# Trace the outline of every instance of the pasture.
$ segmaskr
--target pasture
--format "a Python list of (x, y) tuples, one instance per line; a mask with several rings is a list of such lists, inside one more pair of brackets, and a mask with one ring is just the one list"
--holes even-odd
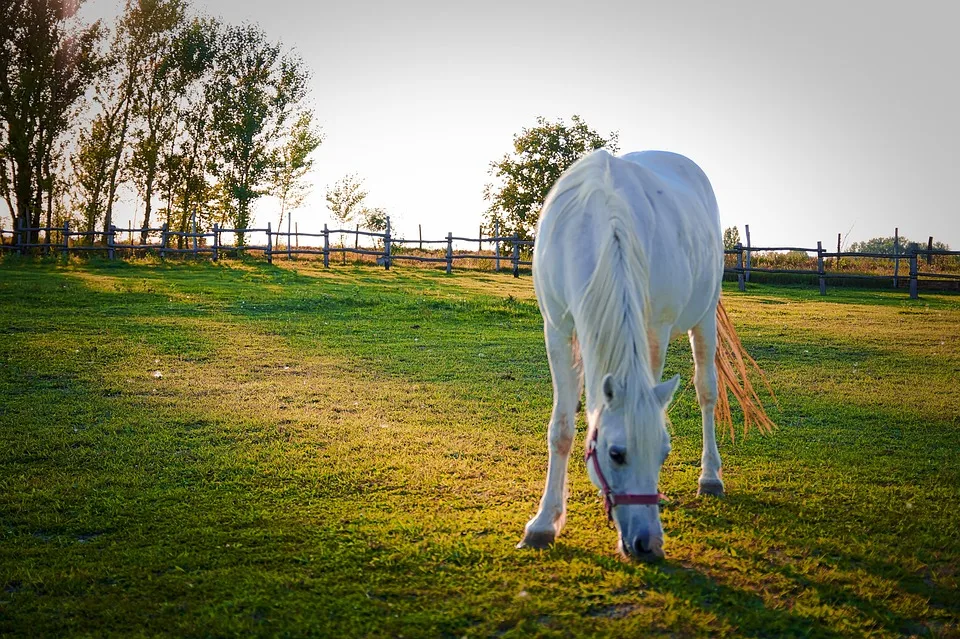
[(960, 616), (960, 297), (928, 294), (913, 302), (899, 292), (833, 288), (824, 299), (812, 288), (725, 284), (725, 303), (745, 345), (767, 373), (781, 404), (770, 412), (780, 426), (772, 435), (721, 439), (726, 498), (696, 497), (701, 430), (686, 340), (673, 343), (665, 375), (681, 374), (681, 390), (670, 413), (673, 447), (661, 479), (667, 560), (649, 565), (623, 562), (582, 463), (582, 419), (571, 469), (568, 525), (553, 549), (515, 550), (543, 489), (551, 384), (531, 280), (504, 274), (347, 266), (324, 271), (313, 263), (21, 262), (11, 256), (0, 270), (0, 634), (57, 636), (226, 635), (373, 637), (684, 636), (959, 636)]

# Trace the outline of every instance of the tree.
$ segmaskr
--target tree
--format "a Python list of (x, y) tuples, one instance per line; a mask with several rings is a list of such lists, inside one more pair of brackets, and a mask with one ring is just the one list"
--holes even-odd
[(164, 168), (170, 168), (163, 150), (171, 148), (179, 132), (178, 102), (191, 79), (191, 74), (185, 59), (189, 31), (185, 23), (185, 3), (181, 0), (169, 0), (158, 14), (160, 19), (145, 34), (148, 39), (146, 54), (132, 100), (132, 115), (134, 119), (132, 133), (132, 154), (130, 160), (131, 175), (144, 203), (144, 215), (141, 233), (141, 242), (145, 243), (150, 225), (155, 191)]
[(313, 160), (310, 156), (322, 142), (324, 136), (312, 126), (312, 111), (303, 111), (287, 132), (286, 141), (280, 149), (277, 162), (272, 171), (273, 194), (280, 200), (280, 212), (278, 229), (282, 227), (285, 213), (300, 207), (310, 191), (310, 186), (303, 181), (313, 165)]
[(388, 215), (386, 209), (379, 207), (373, 207), (371, 208), (363, 208), (359, 216), (363, 227), (371, 231), (378, 232), (386, 232)]
[(363, 203), (368, 193), (363, 187), (363, 179), (358, 178), (356, 174), (348, 174), (326, 189), (326, 199), (328, 207), (335, 220), (342, 224), (346, 224), (354, 220), (359, 213), (364, 210)]
[[(82, 2), (65, 0), (0, 0), (0, 97), (0, 195), (5, 199), (15, 225), (22, 223), (32, 227), (40, 226), (45, 194), (48, 222), (51, 214), (54, 183), (52, 168), (59, 148), (58, 141), (74, 121), (84, 93), (101, 67), (97, 47), (102, 34), (99, 22), (83, 26), (70, 26)], [(30, 240), (37, 241), (38, 232), (34, 231)]]
[[(850, 252), (886, 254), (893, 255), (894, 251), (895, 238), (899, 246), (899, 253), (903, 254), (913, 250), (926, 249), (927, 244), (923, 242), (919, 242), (911, 241), (901, 235), (897, 238), (891, 236), (887, 237), (876, 237), (860, 242), (855, 242), (850, 245)], [(949, 250), (949, 245), (938, 241), (933, 243), (933, 250)]]
[(612, 152), (617, 150), (618, 132), (612, 132), (605, 138), (589, 127), (578, 115), (573, 115), (569, 125), (562, 120), (551, 122), (539, 116), (534, 127), (524, 129), (513, 138), (513, 153), (505, 154), (500, 160), (491, 162), (489, 173), (500, 181), (498, 185), (487, 184), (484, 190), (484, 199), (490, 203), (485, 215), (488, 232), (492, 232), (498, 222), (501, 235), (515, 234), (522, 240), (532, 239), (542, 205), (551, 187), (565, 170), (584, 155), (597, 149), (606, 148)]
[[(277, 162), (277, 151), (275, 147), (282, 135), (287, 121), (306, 94), (308, 74), (299, 58), (281, 54), (280, 46), (269, 41), (260, 29), (251, 24), (238, 27), (228, 27), (223, 34), (211, 88), (211, 125), (215, 151), (212, 168), (221, 182), (232, 209), (235, 228), (248, 228), (251, 218), (251, 204), (259, 197), (269, 192), (269, 177)], [(244, 234), (236, 235), (238, 245), (244, 245)]]
[(731, 250), (736, 248), (741, 241), (738, 229), (735, 225), (724, 229), (723, 234), (723, 242), (725, 250)]

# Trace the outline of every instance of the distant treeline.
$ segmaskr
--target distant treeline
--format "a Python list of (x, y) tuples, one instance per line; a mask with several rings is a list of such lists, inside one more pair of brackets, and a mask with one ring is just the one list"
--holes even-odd
[(307, 104), (309, 74), (301, 59), (272, 40), (255, 24), (231, 25), (192, 12), (186, 0), (127, 0), (115, 24), (83, 23), (76, 0), (0, 0), (0, 192), (17, 227), (59, 226), (65, 220), (90, 232), (111, 227), (118, 192), (125, 188), (137, 194), (144, 229), (166, 222), (171, 230), (187, 231), (192, 215), (203, 229), (216, 222), (238, 228), (250, 228), (251, 204), (267, 193), (280, 199), (281, 214), (302, 202), (306, 186), (302, 180), (311, 163), (309, 156), (322, 141)]

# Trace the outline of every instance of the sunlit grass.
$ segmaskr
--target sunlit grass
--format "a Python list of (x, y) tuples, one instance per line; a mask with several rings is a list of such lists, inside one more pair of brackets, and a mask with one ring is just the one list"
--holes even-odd
[(929, 295), (912, 302), (901, 293), (837, 290), (820, 299), (816, 289), (752, 286), (745, 295), (728, 288), (725, 302), (745, 344), (767, 372), (781, 400), (774, 435), (721, 443), (727, 499), (696, 498), (700, 428), (687, 345), (674, 343), (667, 373), (681, 373), (685, 386), (671, 412), (675, 446), (663, 473), (668, 561), (654, 566), (623, 564), (578, 455), (572, 463), (569, 524), (553, 550), (514, 550), (542, 489), (551, 388), (531, 280), (492, 273), (445, 274), (434, 270), (293, 264), (21, 263), (10, 259), (0, 271), (0, 633), (65, 636), (110, 634), (391, 636), (754, 635), (952, 636), (960, 632), (958, 565), (960, 298)]

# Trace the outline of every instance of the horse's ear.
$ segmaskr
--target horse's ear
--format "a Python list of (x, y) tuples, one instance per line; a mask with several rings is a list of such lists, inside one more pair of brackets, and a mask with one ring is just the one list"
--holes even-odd
[(606, 404), (612, 406), (619, 395), (619, 391), (611, 373), (604, 376), (602, 383), (602, 388)]
[(655, 386), (654, 391), (655, 396), (663, 409), (667, 408), (672, 400), (680, 381), (680, 375), (675, 375), (674, 377)]

